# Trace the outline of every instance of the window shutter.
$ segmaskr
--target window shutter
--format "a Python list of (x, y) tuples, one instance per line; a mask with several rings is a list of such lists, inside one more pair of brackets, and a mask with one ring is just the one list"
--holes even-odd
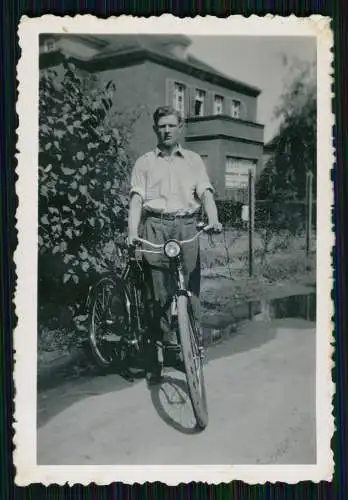
[(186, 99), (186, 116), (189, 118), (195, 116), (195, 87), (189, 86), (187, 86)]
[(232, 104), (233, 100), (232, 98), (228, 98), (226, 99), (225, 108), (226, 113), (228, 116), (232, 116)]
[(166, 105), (170, 105), (171, 106), (173, 105), (174, 95), (174, 80), (167, 78), (166, 81)]
[(214, 92), (210, 91), (207, 91), (206, 98), (206, 105), (205, 116), (212, 116), (214, 113)]
[(248, 110), (247, 106), (244, 101), (241, 100), (241, 118), (244, 120), (248, 120)]

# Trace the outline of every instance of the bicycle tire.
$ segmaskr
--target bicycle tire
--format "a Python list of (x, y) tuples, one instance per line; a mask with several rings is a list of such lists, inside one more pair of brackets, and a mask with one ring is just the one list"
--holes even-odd
[(187, 382), (189, 394), (198, 427), (203, 430), (208, 425), (208, 413), (206, 392), (204, 380), (203, 367), (203, 361), (200, 354), (199, 347), (199, 336), (196, 321), (194, 317), (192, 306), (190, 299), (187, 295), (179, 295), (177, 299), (177, 308), (179, 332)]
[[(107, 276), (101, 278), (92, 289), (89, 310), (89, 341), (93, 356), (99, 365), (103, 367), (110, 367), (115, 361), (116, 353), (107, 339), (107, 331), (116, 336), (122, 337), (129, 325), (129, 316), (127, 310), (125, 301), (126, 297), (126, 290), (120, 278)], [(102, 303), (98, 302), (102, 295)], [(117, 302), (119, 306), (116, 312)]]

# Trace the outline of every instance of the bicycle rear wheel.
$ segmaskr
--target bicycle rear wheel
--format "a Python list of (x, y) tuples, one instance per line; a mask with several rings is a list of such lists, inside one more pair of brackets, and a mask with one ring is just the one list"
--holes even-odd
[(208, 412), (203, 370), (203, 362), (201, 354), (198, 327), (195, 319), (191, 302), (189, 297), (185, 295), (180, 295), (177, 299), (177, 307), (179, 331), (187, 381), (189, 394), (196, 419), (198, 427), (203, 429), (207, 426), (208, 420)]
[(103, 367), (109, 367), (115, 360), (117, 352), (116, 346), (120, 341), (122, 337), (129, 329), (129, 316), (126, 303), (126, 292), (122, 282), (118, 277), (103, 277), (97, 282), (92, 291), (89, 310), (89, 340), (92, 352), (97, 362)]

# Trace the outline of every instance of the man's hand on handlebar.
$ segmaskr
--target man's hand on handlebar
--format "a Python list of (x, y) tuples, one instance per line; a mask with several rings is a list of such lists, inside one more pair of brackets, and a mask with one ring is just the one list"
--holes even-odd
[(221, 223), (217, 220), (213, 220), (215, 221), (210, 221), (209, 220), (208, 225), (205, 226), (204, 231), (208, 233), (221, 233), (223, 228)]
[(131, 247), (135, 247), (138, 246), (139, 242), (139, 236), (136, 234), (129, 234), (126, 240), (126, 242), (127, 246)]
[[(222, 231), (222, 224), (217, 220), (215, 221), (209, 221), (207, 225), (204, 226), (204, 222), (198, 223), (197, 228), (198, 230), (202, 230), (202, 228), (205, 233), (211, 234), (215, 234), (223, 232)], [(134, 247), (132, 248), (139, 246), (139, 245), (141, 241), (138, 235), (139, 234), (129, 234), (127, 238), (126, 239), (126, 245), (129, 247)]]

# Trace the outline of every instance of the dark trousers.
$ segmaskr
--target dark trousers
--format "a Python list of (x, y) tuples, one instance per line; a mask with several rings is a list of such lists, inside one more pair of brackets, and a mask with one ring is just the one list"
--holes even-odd
[[(171, 341), (175, 339), (171, 323), (171, 299), (176, 290), (175, 280), (169, 259), (163, 255), (144, 253), (144, 271), (147, 291), (150, 307), (150, 322), (151, 334), (155, 340)], [(155, 217), (145, 217), (143, 231), (143, 238), (155, 243), (162, 243), (171, 238), (183, 240), (193, 237), (196, 233), (196, 218), (177, 218), (173, 220), (168, 220)], [(196, 319), (200, 319), (199, 303), (200, 283), (200, 263), (199, 240), (183, 245), (183, 262), (185, 285), (192, 293), (192, 302)]]

